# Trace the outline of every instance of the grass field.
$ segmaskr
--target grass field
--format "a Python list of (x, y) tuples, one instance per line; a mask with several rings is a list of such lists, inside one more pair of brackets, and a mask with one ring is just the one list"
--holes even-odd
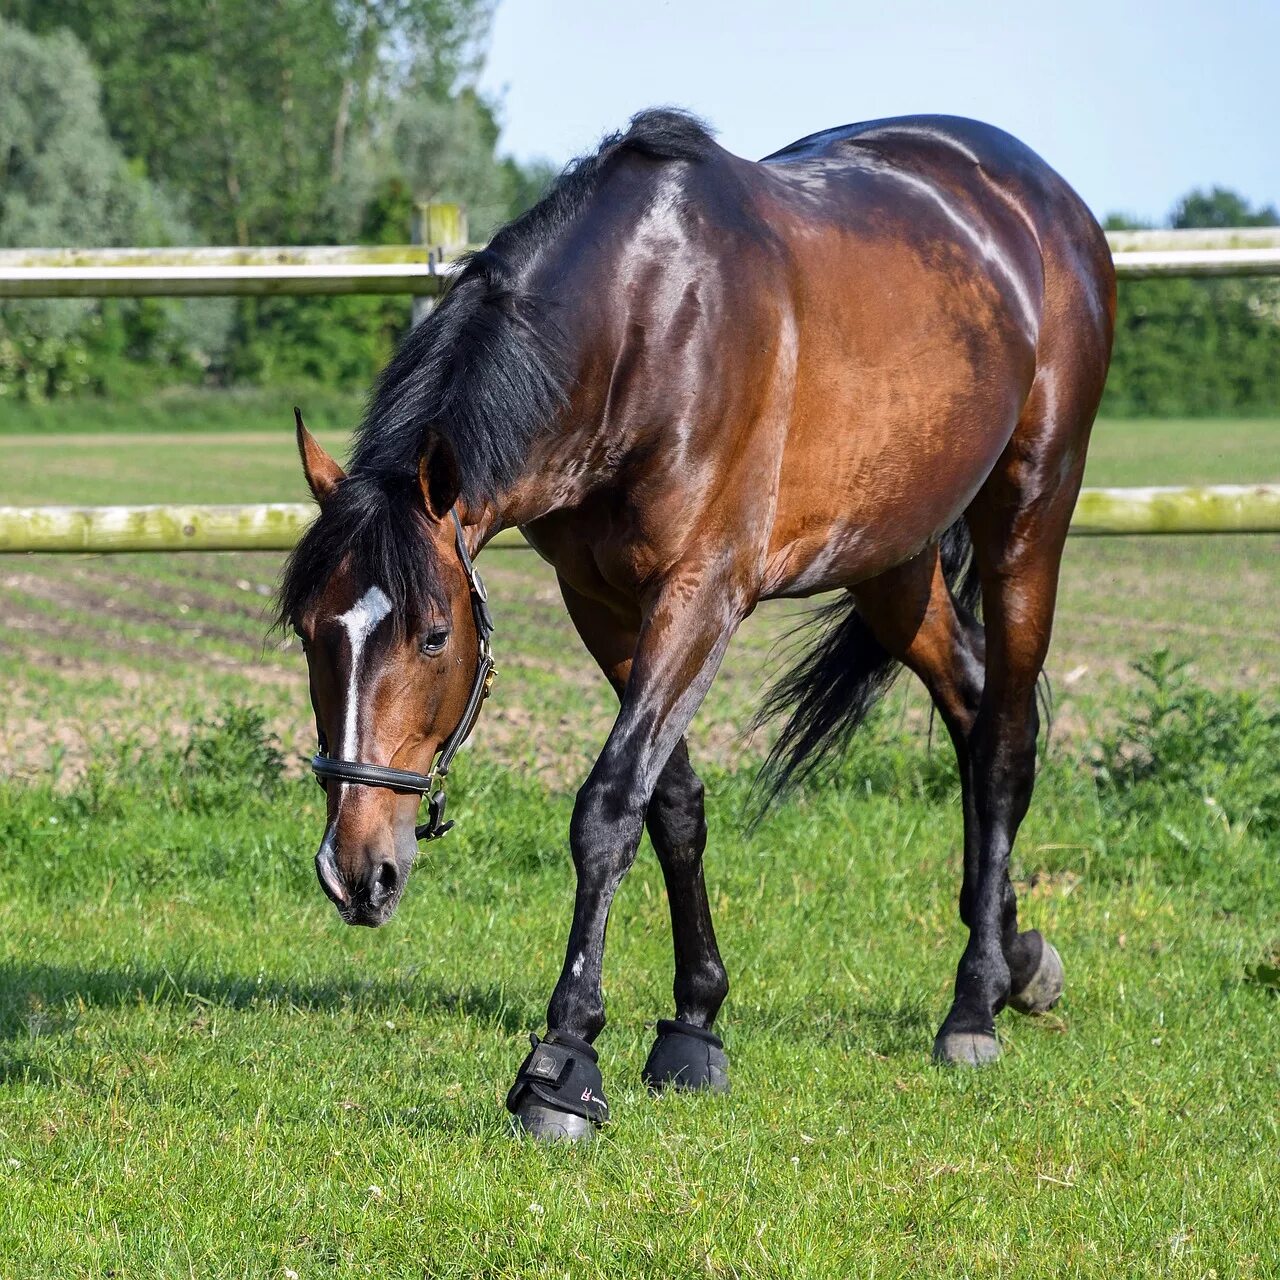
[[(17, 558), (0, 563), (0, 775), (0, 1276), (538, 1276), (1275, 1275), (1280, 1273), (1280, 1008), (1266, 968), (1280, 948), (1280, 802), (1275, 785), (1279, 538), (1075, 540), (1068, 551), (1053, 655), (1058, 722), (1017, 857), (1026, 924), (1045, 930), (1067, 963), (1068, 995), (1047, 1019), (1001, 1018), (1005, 1058), (981, 1074), (940, 1073), (927, 1060), (963, 940), (956, 913), (959, 823), (946, 749), (925, 747), (921, 701), (902, 687), (833, 786), (804, 793), (752, 833), (742, 826), (758, 746), (739, 735), (792, 606), (761, 610), (740, 639), (692, 737), (710, 786), (710, 894), (733, 989), (722, 1019), (736, 1086), (728, 1099), (648, 1099), (637, 1081), (656, 1017), (669, 1014), (670, 946), (661, 878), (645, 853), (618, 897), (605, 972), (611, 1020), (600, 1045), (615, 1121), (591, 1149), (546, 1151), (511, 1142), (500, 1102), (558, 972), (572, 891), (565, 839), (572, 792), (610, 723), (610, 701), (569, 629), (548, 572), (527, 552), (485, 556), (499, 629), (500, 684), (450, 801), (458, 829), (424, 853), (397, 919), (378, 933), (344, 930), (316, 887), (310, 861), (322, 824), (318, 790), (298, 767), (311, 745), (300, 654), (263, 633), (276, 556)], [(301, 496), (289, 432), (262, 432), (258, 402), (155, 409), (145, 438), (118, 428), (103, 442), (0, 416), (0, 502), (252, 501)], [(1280, 423), (1102, 423), (1094, 439), (1092, 484), (1280, 479)], [(1131, 662), (1161, 644), (1192, 659), (1187, 690), (1140, 680)], [(1135, 749), (1157, 757), (1153, 775), (1100, 787), (1088, 759), (1108, 759), (1121, 777)], [(225, 701), (261, 708), (284, 753), (277, 769), (250, 714), (213, 726)], [(336, 444), (344, 406), (314, 415)]]

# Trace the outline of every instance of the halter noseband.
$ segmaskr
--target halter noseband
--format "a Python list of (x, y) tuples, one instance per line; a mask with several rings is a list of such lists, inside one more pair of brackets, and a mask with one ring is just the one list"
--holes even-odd
[(441, 837), (455, 824), (451, 821), (445, 822), (445, 783), (452, 760), (473, 729), (497, 673), (490, 642), (494, 627), (483, 582), (468, 553), (461, 522), (455, 509), (451, 511), (455, 526), (457, 551), (468, 580), (471, 604), (478, 640), (478, 665), (468, 700), (458, 725), (441, 746), (430, 772), (426, 774), (334, 757), (322, 751), (313, 757), (311, 766), (323, 788), (329, 780), (388, 789), (404, 794), (417, 794), (427, 798), (429, 821), (414, 828), (416, 840), (432, 840)]

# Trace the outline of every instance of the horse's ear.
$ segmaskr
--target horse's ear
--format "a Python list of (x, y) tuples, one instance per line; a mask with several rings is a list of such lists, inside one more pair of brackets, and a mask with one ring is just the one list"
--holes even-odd
[(419, 463), (419, 481), (427, 513), (433, 519), (438, 521), (446, 518), (459, 497), (461, 486), (461, 473), (456, 454), (450, 440), (430, 428), (426, 433)]
[(341, 467), (324, 449), (305, 426), (300, 410), (295, 406), (296, 434), (297, 444), (306, 480), (317, 503), (323, 505), (346, 475)]

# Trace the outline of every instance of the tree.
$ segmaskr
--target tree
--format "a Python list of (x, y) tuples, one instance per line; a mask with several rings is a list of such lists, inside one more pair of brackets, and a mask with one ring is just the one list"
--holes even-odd
[[(11, 247), (79, 245), (100, 246), (178, 242), (192, 238), (165, 196), (132, 168), (109, 135), (99, 107), (99, 86), (92, 66), (82, 46), (66, 31), (41, 38), (0, 20), (0, 81), (6, 88), (0, 99), (0, 245)], [(216, 344), (226, 324), (226, 305), (206, 303), (193, 314), (172, 303), (147, 300), (106, 305), (87, 300), (6, 302), (0, 306), (0, 393), (39, 398), (77, 386), (100, 385), (102, 365), (135, 353), (163, 367), (195, 361), (199, 339)]]
[(368, 148), (386, 127), (407, 84), (435, 99), (448, 99), (476, 66), (491, 11), (487, 0), (206, 0), (0, 0), (0, 10), (35, 32), (72, 31), (83, 41), (101, 72), (105, 118), (125, 153), (141, 162), (146, 173), (181, 195), (190, 220), (214, 243), (267, 243), (333, 239), (351, 152)]
[(1207, 191), (1195, 189), (1177, 201), (1170, 219), (1170, 226), (1176, 229), (1209, 228), (1226, 228), (1280, 225), (1280, 215), (1272, 204), (1253, 208), (1247, 200), (1235, 192), (1217, 185)]
[(528, 209), (540, 199), (558, 175), (559, 168), (546, 159), (536, 159), (524, 165), (508, 157), (502, 163), (504, 179), (507, 190), (507, 207), (509, 216), (514, 216)]
[[(1115, 346), (1102, 412), (1139, 416), (1202, 415), (1236, 412), (1275, 413), (1280, 407), (1280, 280), (1247, 278), (1212, 280), (1179, 279), (1122, 281), (1119, 289)], [(1176, 229), (1276, 225), (1274, 206), (1255, 207), (1235, 192), (1217, 186), (1209, 191), (1191, 191), (1176, 204), (1169, 220)], [(1108, 229), (1134, 229), (1133, 221), (1114, 215), (1107, 219)]]

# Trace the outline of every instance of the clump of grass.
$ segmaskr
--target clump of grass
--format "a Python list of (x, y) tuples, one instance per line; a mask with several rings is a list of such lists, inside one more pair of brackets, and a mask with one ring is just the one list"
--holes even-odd
[(148, 749), (127, 737), (105, 747), (90, 761), (80, 782), (65, 798), (70, 817), (118, 820), (142, 797), (169, 808), (203, 814), (226, 810), (238, 810), (259, 800), (277, 798), (284, 783), (285, 759), (261, 709), (249, 704), (226, 701), (212, 714), (195, 720), (186, 743), (171, 743)]
[(195, 869), (221, 879), (253, 864), (243, 853), (247, 839), (261, 840), (280, 822), (285, 759), (261, 709), (244, 703), (225, 703), (217, 712), (194, 723), (186, 740), (146, 747), (126, 738), (103, 746), (70, 790), (58, 790), (52, 778), (36, 784), (0, 780), (0, 842), (8, 868), (47, 895), (72, 890), (84, 874), (79, 851), (91, 847), (97, 870), (124, 883), (152, 886), (179, 881)]
[[(1089, 748), (1050, 745), (1039, 763), (1035, 799), (1019, 848), (1019, 867), (1122, 881), (1150, 873), (1165, 883), (1214, 882), (1221, 906), (1235, 909), (1257, 886), (1244, 868), (1256, 866), (1256, 853), (1280, 831), (1280, 715), (1264, 696), (1247, 690), (1218, 691), (1195, 681), (1188, 662), (1161, 649), (1134, 664), (1140, 681)], [(884, 709), (873, 714), (829, 776), (803, 783), (784, 803), (812, 813), (825, 803), (846, 809), (854, 822), (858, 803), (879, 798), (958, 815), (959, 783), (953, 752), (944, 734), (927, 745), (916, 732), (906, 733)], [(743, 811), (749, 811), (753, 794), (745, 770), (728, 771), (718, 791), (741, 796)]]
[(249, 705), (225, 703), (215, 716), (198, 720), (182, 754), (171, 753), (163, 763), (177, 785), (178, 796), (199, 812), (210, 812), (242, 804), (247, 792), (267, 800), (279, 795), (284, 782), (285, 759), (261, 709)]

